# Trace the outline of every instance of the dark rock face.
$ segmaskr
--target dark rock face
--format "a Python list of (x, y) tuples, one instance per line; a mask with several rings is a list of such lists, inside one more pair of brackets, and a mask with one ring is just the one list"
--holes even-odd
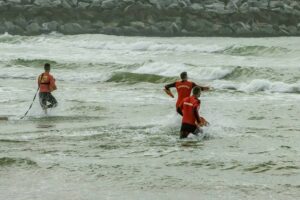
[(0, 0), (0, 34), (7, 32), (11, 34), (28, 35), (36, 35), (56, 31), (65, 34), (102, 33), (106, 34), (123, 35), (166, 36), (221, 36), (250, 37), (267, 36), (300, 36), (300, 0)]

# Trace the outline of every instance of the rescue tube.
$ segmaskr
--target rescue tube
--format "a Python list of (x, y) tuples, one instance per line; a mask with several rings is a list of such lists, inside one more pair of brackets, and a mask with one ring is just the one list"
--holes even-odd
[(196, 122), (196, 123), (199, 127), (208, 126), (209, 124), (209, 123), (204, 117), (200, 117), (200, 123)]

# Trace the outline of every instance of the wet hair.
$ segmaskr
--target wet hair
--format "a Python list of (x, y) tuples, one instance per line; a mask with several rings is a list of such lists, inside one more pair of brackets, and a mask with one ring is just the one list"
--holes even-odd
[(50, 64), (49, 63), (45, 63), (44, 68), (45, 71), (50, 71)]
[(194, 87), (192, 93), (193, 91), (193, 95), (197, 95), (201, 94), (201, 88), (198, 86), (196, 86)]
[(187, 77), (187, 72), (182, 72), (180, 75), (181, 80), (182, 79), (186, 79)]

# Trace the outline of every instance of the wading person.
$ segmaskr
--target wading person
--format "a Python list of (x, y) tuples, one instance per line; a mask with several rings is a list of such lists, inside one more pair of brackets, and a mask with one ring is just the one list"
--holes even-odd
[(199, 133), (200, 129), (201, 126), (205, 126), (209, 124), (208, 123), (203, 117), (200, 117), (198, 112), (200, 108), (201, 101), (197, 98), (199, 98), (201, 94), (201, 87), (197, 86), (196, 85), (193, 89), (193, 95), (189, 97), (184, 98), (182, 102), (179, 104), (179, 108), (177, 109), (180, 109), (182, 113), (182, 123), (180, 131), (180, 138), (185, 138), (191, 133), (196, 135)]
[(170, 90), (170, 88), (175, 87), (177, 91), (178, 95), (177, 101), (176, 104), (176, 109), (178, 113), (182, 115), (180, 108), (179, 110), (179, 105), (183, 99), (190, 96), (191, 94), (192, 89), (196, 86), (201, 87), (199, 88), (203, 91), (206, 91), (210, 89), (209, 87), (199, 86), (193, 82), (188, 80), (188, 77), (187, 72), (182, 72), (180, 75), (181, 80), (175, 82), (167, 85), (165, 85), (165, 89), (164, 90), (167, 94), (173, 98), (174, 98), (174, 96)]
[(44, 66), (44, 68), (45, 72), (41, 74), (38, 78), (39, 94), (39, 98), (40, 104), (42, 108), (45, 112), (46, 114), (48, 108), (52, 108), (57, 106), (57, 102), (53, 95), (50, 93), (57, 89), (55, 82), (55, 80), (51, 74), (50, 73), (50, 64), (48, 63), (47, 62)]

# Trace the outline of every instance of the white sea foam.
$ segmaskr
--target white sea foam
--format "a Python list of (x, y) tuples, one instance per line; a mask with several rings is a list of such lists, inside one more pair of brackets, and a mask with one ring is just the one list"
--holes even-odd
[(270, 90), (271, 84), (272, 84), (269, 80), (259, 79), (254, 79), (256, 80), (252, 80), (250, 83), (246, 84), (241, 84), (240, 88), (238, 89), (242, 91), (250, 92), (265, 91)]
[(188, 72), (189, 76), (190, 77), (194, 79), (201, 80), (213, 80), (222, 78), (231, 73), (233, 69), (227, 68), (215, 67), (211, 67), (191, 66), (186, 64), (180, 63), (171, 63), (157, 62), (153, 62), (151, 63), (147, 63), (133, 71), (134, 73), (155, 74), (163, 76), (171, 76), (178, 77), (181, 72), (186, 71)]
[(214, 88), (221, 89), (230, 89), (249, 93), (258, 92), (266, 92), (285, 93), (299, 93), (300, 91), (300, 81), (296, 83), (292, 83), (290, 84), (282, 82), (276, 81), (278, 82), (273, 82), (269, 80), (263, 79), (255, 79), (251, 81), (246, 83), (239, 83), (231, 81), (219, 80), (213, 82), (212, 85)]
[(32, 68), (28, 68), (21, 66), (11, 66), (9, 67), (3, 67), (1, 71), (0, 72), (0, 77), (5, 78), (19, 78), (28, 79), (32, 79), (36, 77), (35, 74), (38, 74), (38, 71), (36, 69)]
[(209, 53), (223, 50), (226, 48), (215, 45), (209, 45), (197, 44), (191, 45), (191, 44), (169, 43), (163, 43), (152, 41), (140, 41), (129, 43), (125, 42), (111, 41), (106, 42), (102, 41), (96, 41), (98, 42), (85, 43), (87, 42), (81, 43), (77, 43), (76, 46), (82, 48), (91, 49), (112, 50), (120, 50), (125, 51), (123, 50), (132, 51), (160, 51), (193, 52), (198, 52)]
[[(80, 70), (75, 71), (63, 72), (59, 72), (62, 70), (56, 70), (52, 73), (57, 80), (69, 81), (88, 82), (99, 82), (107, 80), (108, 74), (98, 73), (91, 71), (78, 71)], [(38, 75), (42, 73), (43, 72), (39, 69), (21, 67), (13, 66), (15, 67), (3, 68), (5, 69), (0, 72), (0, 77), (3, 78), (7, 78), (26, 79), (37, 79)]]
[(237, 90), (239, 88), (239, 84), (237, 83), (235, 83), (231, 81), (219, 80), (217, 80), (213, 82), (212, 81), (211, 85), (213, 88), (222, 89), (228, 89)]

